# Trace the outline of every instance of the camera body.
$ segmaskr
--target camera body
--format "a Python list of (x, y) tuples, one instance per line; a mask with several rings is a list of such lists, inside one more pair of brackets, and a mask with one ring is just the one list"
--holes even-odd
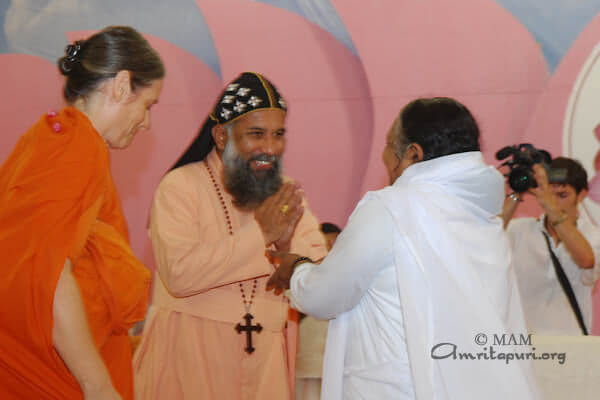
[(549, 166), (552, 160), (550, 153), (544, 150), (537, 149), (531, 144), (525, 143), (519, 145), (507, 146), (499, 150), (496, 154), (496, 159), (502, 160), (512, 156), (512, 159), (504, 162), (500, 166), (508, 166), (511, 170), (504, 176), (508, 176), (508, 183), (512, 190), (517, 193), (522, 193), (538, 186), (533, 176), (533, 170), (532, 168), (534, 164), (542, 164), (546, 169), (549, 183), (565, 183), (567, 176), (567, 171), (563, 169), (551, 169)]

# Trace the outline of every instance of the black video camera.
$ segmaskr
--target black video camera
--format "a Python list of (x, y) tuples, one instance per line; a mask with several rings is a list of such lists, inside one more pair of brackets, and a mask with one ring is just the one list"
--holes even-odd
[(538, 186), (533, 176), (533, 172), (532, 168), (534, 164), (542, 164), (546, 169), (549, 183), (564, 183), (567, 177), (567, 173), (566, 169), (551, 169), (549, 166), (552, 159), (550, 153), (544, 150), (537, 149), (531, 144), (526, 143), (518, 145), (507, 146), (499, 150), (496, 154), (496, 160), (502, 160), (512, 156), (512, 159), (504, 162), (500, 166), (509, 166), (510, 170), (508, 174), (504, 175), (508, 177), (508, 183), (514, 192), (519, 193), (527, 192), (531, 188), (535, 188)]

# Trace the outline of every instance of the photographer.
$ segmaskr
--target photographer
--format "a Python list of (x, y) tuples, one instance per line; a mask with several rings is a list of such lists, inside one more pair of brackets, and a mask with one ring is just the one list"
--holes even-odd
[(518, 281), (528, 329), (531, 333), (551, 335), (575, 335), (588, 334), (592, 326), (592, 290), (599, 273), (600, 230), (584, 215), (579, 215), (578, 206), (585, 197), (588, 189), (586, 172), (579, 162), (569, 158), (559, 157), (551, 161), (550, 170), (566, 170), (564, 178), (558, 183), (549, 183), (546, 169), (540, 164), (533, 165), (533, 176), (538, 186), (527, 191), (534, 195), (545, 213), (538, 218), (518, 218), (510, 221), (524, 193), (513, 193), (506, 197), (502, 214), (513, 252), (513, 263)]

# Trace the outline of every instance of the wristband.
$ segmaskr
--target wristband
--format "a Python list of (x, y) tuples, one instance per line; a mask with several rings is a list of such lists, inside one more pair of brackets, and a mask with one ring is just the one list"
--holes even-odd
[(522, 202), (523, 200), (519, 198), (519, 197), (516, 192), (514, 192), (510, 194), (506, 197), (509, 197), (512, 201), (517, 202)]

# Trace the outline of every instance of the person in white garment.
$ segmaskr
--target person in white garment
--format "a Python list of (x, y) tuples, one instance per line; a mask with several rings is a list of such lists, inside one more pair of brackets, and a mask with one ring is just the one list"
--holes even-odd
[(390, 176), (391, 185), (381, 190), (367, 193), (357, 206), (329, 254), (319, 265), (297, 254), (271, 253), (272, 262), (280, 265), (267, 284), (278, 293), (288, 288), (292, 305), (300, 311), (321, 319), (330, 319), (323, 371), (322, 400), (385, 399), (527, 400), (540, 398), (529, 361), (498, 359), (496, 352), (512, 353), (510, 357), (531, 350), (528, 346), (506, 343), (493, 349), (492, 338), (526, 334), (522, 308), (511, 265), (510, 251), (500, 215), (504, 196), (503, 178), (496, 169), (485, 164), (480, 153), (478, 125), (466, 107), (450, 98), (429, 98), (414, 100), (403, 108), (387, 134), (383, 160)]
[[(328, 325), (328, 321), (324, 320), (319, 320), (305, 314), (300, 314), (300, 319), (298, 333), (298, 344), (296, 358), (296, 400), (319, 400), (321, 389), (323, 359)], [(320, 224), (320, 230), (325, 240), (327, 250), (330, 251), (337, 238), (341, 230), (338, 226), (330, 222), (324, 222)]]
[[(531, 333), (542, 335), (577, 335), (588, 334), (592, 326), (592, 291), (600, 271), (600, 231), (579, 208), (588, 191), (587, 173), (579, 162), (569, 158), (559, 157), (552, 160), (549, 168), (566, 172), (560, 183), (549, 183), (546, 171), (540, 164), (534, 165), (534, 176), (538, 187), (530, 189), (544, 213), (538, 218), (511, 218), (524, 194), (513, 193), (506, 198), (503, 215), (513, 252), (514, 263), (528, 328)], [(559, 264), (555, 264), (552, 258), (552, 252)], [(569, 300), (569, 291), (573, 294)]]

